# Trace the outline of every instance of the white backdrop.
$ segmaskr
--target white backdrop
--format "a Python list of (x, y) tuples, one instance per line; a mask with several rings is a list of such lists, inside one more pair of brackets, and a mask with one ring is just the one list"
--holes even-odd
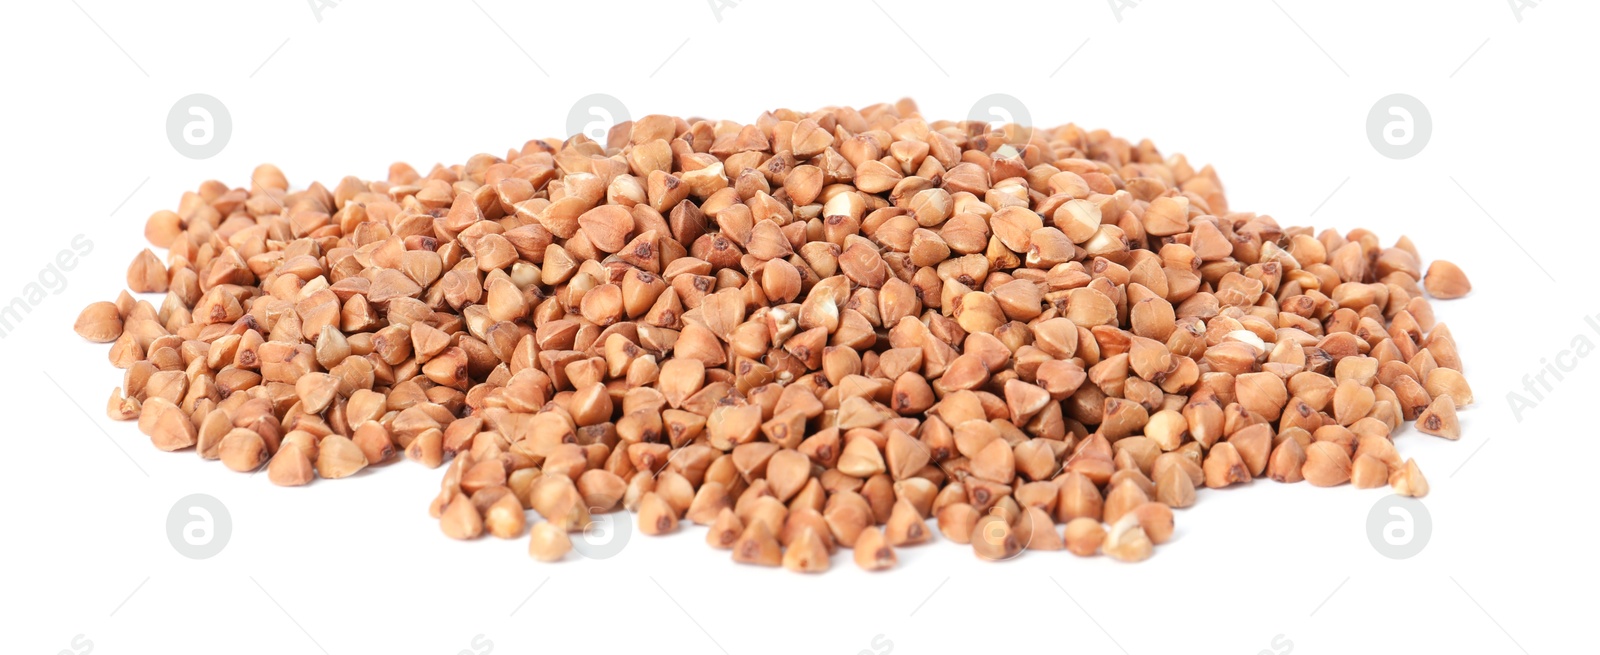
[[(908, 653), (1046, 649), (1106, 653), (1568, 652), (1590, 642), (1593, 602), (1578, 601), (1598, 584), (1588, 470), (1597, 456), (1592, 398), (1600, 362), (1580, 357), (1537, 405), (1514, 416), (1506, 396), (1581, 337), (1598, 343), (1600, 306), (1593, 289), (1595, 213), (1585, 194), (1596, 168), (1595, 3), (1510, 1), (1316, 3), (1308, 0), (990, 2), (946, 6), (908, 0), (786, 2), (677, 0), (516, 3), (508, 0), (127, 3), (107, 0), (54, 0), (13, 6), (3, 53), (3, 167), (13, 244), (0, 262), (0, 303), (23, 297), (29, 311), (4, 329), (5, 498), (9, 499), (0, 578), (0, 650), (19, 653), (529, 653), (533, 652)], [(1430, 535), (1414, 557), (1390, 560), (1368, 535), (1369, 513), (1390, 491), (1257, 484), (1202, 494), (1198, 506), (1178, 514), (1178, 536), (1139, 566), (1042, 552), (993, 566), (946, 542), (902, 550), (898, 570), (868, 576), (840, 556), (826, 576), (735, 566), (694, 528), (664, 539), (635, 535), (616, 558), (540, 564), (525, 555), (525, 540), (452, 543), (425, 513), (440, 473), (404, 462), (354, 478), (285, 490), (187, 454), (161, 454), (131, 424), (108, 421), (102, 407), (121, 374), (69, 328), (84, 304), (116, 296), (148, 215), (208, 178), (242, 186), (255, 163), (276, 162), (296, 187), (347, 175), (380, 178), (393, 160), (425, 168), (565, 133), (576, 102), (595, 93), (614, 96), (632, 117), (658, 113), (751, 119), (764, 109), (916, 99), (928, 118), (964, 118), (989, 93), (1016, 97), (1036, 124), (1102, 127), (1218, 167), (1234, 208), (1273, 214), (1284, 224), (1375, 228), (1386, 241), (1409, 234), (1426, 258), (1451, 258), (1472, 276), (1473, 294), (1435, 307), (1456, 334), (1479, 403), (1464, 411), (1459, 443), (1402, 431), (1396, 445), (1428, 474)], [(215, 156), (191, 160), (169, 142), (166, 120), (180, 98), (199, 92), (223, 103), (232, 131)], [(221, 501), (232, 531), (213, 558), (188, 559), (168, 541), (169, 512), (196, 492)], [(1417, 99), (1411, 157), (1389, 158), (1368, 137), (1368, 117), (1380, 99), (1398, 92)], [(81, 234), (71, 271), (51, 267)]]

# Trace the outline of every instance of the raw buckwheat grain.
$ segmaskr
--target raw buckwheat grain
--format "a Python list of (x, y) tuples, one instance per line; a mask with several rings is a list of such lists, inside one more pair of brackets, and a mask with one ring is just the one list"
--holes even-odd
[(166, 257), (140, 251), (126, 273), (132, 292), (165, 294), (157, 304), (123, 295), (85, 308), (73, 328), (88, 341), (112, 343), (109, 359), (126, 373), (106, 409), (114, 419), (131, 420), (162, 450), (188, 449), (287, 487), (349, 475), (403, 458), (446, 470), (430, 512), (451, 539), (528, 537), (532, 559), (561, 560), (595, 513), (631, 509), (644, 535), (675, 533), (683, 520), (710, 527), (705, 541), (743, 563), (820, 573), (841, 547), (866, 571), (896, 566), (895, 549), (933, 541), (934, 531), (992, 561), (1039, 549), (1139, 562), (1173, 535), (1173, 509), (1192, 506), (1200, 489), (1272, 481), (1376, 487), (1419, 497), (1429, 488), (1414, 460), (1400, 458), (1392, 439), (1410, 418), (1427, 434), (1459, 438), (1458, 408), (1473, 402), (1454, 339), (1424, 297), (1459, 298), (1472, 287), (1454, 263), (1423, 260), (1407, 237), (1385, 247), (1370, 230), (1318, 231), (1231, 208), (1215, 170), (1102, 131), (926, 120), (905, 100), (867, 107), (762, 113), (752, 124), (653, 115), (615, 126), (604, 139), (541, 140), (422, 172), (398, 163), (376, 182), (350, 177), (293, 191), (281, 170), (263, 164), (245, 188), (209, 181), (150, 218), (144, 234)]

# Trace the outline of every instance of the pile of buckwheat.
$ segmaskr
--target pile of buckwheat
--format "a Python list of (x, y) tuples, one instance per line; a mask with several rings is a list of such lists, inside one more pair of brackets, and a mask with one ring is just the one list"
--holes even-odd
[(1230, 210), (1215, 171), (1099, 131), (923, 120), (910, 100), (891, 105), (764, 113), (752, 124), (653, 115), (613, 127), (603, 145), (583, 136), (543, 141), (425, 173), (397, 163), (380, 182), (351, 177), (294, 191), (277, 167), (259, 166), (248, 189), (210, 181), (147, 221), (146, 237), (167, 256), (142, 251), (127, 269), (130, 292), (163, 295), (158, 306), (129, 294), (85, 308), (75, 328), (86, 340), (112, 343), (109, 360), (127, 373), (107, 404), (111, 418), (134, 420), (161, 450), (188, 450), (286, 486), (344, 476), (403, 457), (446, 471), (431, 511), (450, 538), (525, 537), (536, 559), (560, 560), (597, 513), (631, 509), (643, 534), (673, 533), (683, 520), (710, 527), (705, 539), (738, 562), (821, 572), (842, 547), (866, 570), (895, 566), (895, 549), (932, 540), (929, 516), (943, 537), (991, 560), (1051, 549), (1137, 562), (1173, 534), (1173, 510), (1194, 504), (1198, 490), (1270, 480), (1427, 493), (1418, 464), (1400, 457), (1391, 438), (1406, 420), (1428, 435), (1458, 438), (1457, 407), (1473, 402), (1451, 334), (1424, 297), (1458, 298), (1471, 288), (1460, 268), (1438, 259), (1427, 268), (1407, 237), (1383, 247), (1373, 232), (1284, 228), (1268, 216)]

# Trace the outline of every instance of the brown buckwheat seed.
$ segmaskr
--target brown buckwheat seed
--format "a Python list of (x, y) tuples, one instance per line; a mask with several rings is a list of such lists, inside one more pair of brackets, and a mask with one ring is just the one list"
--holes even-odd
[(132, 421), (162, 450), (187, 450), (286, 487), (344, 477), (403, 458), (442, 470), (429, 512), (450, 539), (527, 537), (531, 559), (561, 561), (597, 512), (634, 511), (640, 533), (670, 534), (691, 523), (736, 562), (820, 573), (841, 547), (866, 571), (897, 566), (896, 548), (947, 538), (987, 560), (1008, 560), (1028, 550), (1141, 561), (1173, 536), (1175, 514), (1212, 489), (1272, 481), (1428, 493), (1417, 463), (1402, 457), (1410, 419), (1421, 433), (1460, 438), (1459, 409), (1473, 404), (1457, 342), (1429, 303), (1470, 294), (1471, 284), (1454, 263), (1422, 260), (1408, 237), (1385, 246), (1372, 231), (1300, 228), (1230, 206), (1217, 171), (1151, 145), (1070, 124), (1052, 128), (927, 119), (907, 100), (858, 108), (766, 111), (749, 123), (650, 115), (613, 127), (605, 138), (541, 139), (423, 170), (396, 163), (381, 177), (292, 186), (281, 170), (264, 164), (244, 187), (206, 181), (145, 223), (151, 249), (133, 253), (122, 295), (84, 308), (72, 328), (124, 372), (106, 414)]

